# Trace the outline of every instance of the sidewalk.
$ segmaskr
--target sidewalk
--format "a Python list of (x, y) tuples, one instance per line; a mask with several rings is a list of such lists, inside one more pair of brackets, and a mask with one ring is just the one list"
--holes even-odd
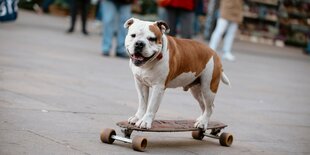
[[(21, 10), (17, 21), (13, 23), (0, 23), (0, 155), (27, 154), (141, 154), (132, 150), (130, 145), (115, 141), (113, 145), (102, 144), (99, 138), (101, 129), (109, 127), (121, 133), (115, 123), (126, 119), (135, 113), (138, 101), (133, 78), (126, 59), (102, 57), (100, 52), (101, 38), (99, 34), (93, 32), (87, 37), (83, 36), (79, 29), (72, 35), (64, 34), (69, 25), (66, 18), (44, 15), (40, 16), (33, 13)], [(147, 154), (247, 154), (310, 154), (310, 57), (302, 54), (300, 49), (289, 47), (281, 48), (237, 41), (234, 46), (237, 62), (224, 62), (224, 69), (232, 84), (232, 89), (222, 84), (215, 101), (215, 109), (212, 119), (221, 121), (229, 125), (224, 131), (234, 133), (234, 144), (230, 147), (221, 147), (217, 140), (206, 138), (202, 141), (192, 140), (190, 133), (132, 133), (136, 135), (142, 135), (148, 138)], [(185, 92), (180, 89), (168, 89), (157, 114), (157, 119), (196, 119), (200, 113), (199, 106), (191, 96), (189, 92)]]

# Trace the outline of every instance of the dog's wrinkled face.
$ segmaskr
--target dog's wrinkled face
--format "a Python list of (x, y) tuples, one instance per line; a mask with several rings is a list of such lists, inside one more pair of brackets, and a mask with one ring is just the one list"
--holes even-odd
[(149, 22), (140, 20), (138, 19), (132, 18), (128, 20), (127, 21), (124, 25), (125, 28), (128, 28), (128, 33), (125, 40), (125, 46), (128, 53), (131, 59), (133, 64), (137, 66), (141, 66), (156, 55), (159, 51), (160, 53), (162, 49), (162, 38), (163, 34), (168, 28), (167, 24), (161, 21), (157, 22)]

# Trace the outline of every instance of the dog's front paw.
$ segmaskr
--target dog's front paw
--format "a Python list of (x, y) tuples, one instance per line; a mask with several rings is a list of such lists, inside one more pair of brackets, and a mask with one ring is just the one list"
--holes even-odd
[(151, 128), (153, 119), (152, 117), (145, 115), (144, 117), (137, 122), (136, 122), (135, 126), (140, 128), (149, 129)]
[(206, 130), (208, 126), (208, 119), (204, 117), (199, 117), (194, 125), (195, 128), (200, 128)]
[(128, 121), (129, 124), (135, 124), (140, 118), (137, 117), (137, 116), (133, 116), (129, 118)]

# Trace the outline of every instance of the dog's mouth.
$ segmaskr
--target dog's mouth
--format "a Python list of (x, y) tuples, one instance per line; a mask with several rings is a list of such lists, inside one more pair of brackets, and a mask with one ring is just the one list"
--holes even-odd
[(140, 53), (133, 53), (135, 54), (131, 54), (130, 56), (132, 60), (133, 63), (137, 66), (141, 66), (145, 63), (151, 58), (155, 55), (153, 53), (153, 55), (149, 57), (145, 57)]

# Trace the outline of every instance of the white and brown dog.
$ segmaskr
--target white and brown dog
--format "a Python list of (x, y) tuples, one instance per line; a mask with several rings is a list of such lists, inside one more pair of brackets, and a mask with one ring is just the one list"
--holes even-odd
[(222, 65), (219, 56), (211, 49), (202, 43), (193, 40), (185, 39), (180, 39), (165, 35), (165, 32), (170, 31), (168, 26), (164, 21), (151, 22), (139, 20), (140, 19), (130, 18), (123, 26), (129, 30), (125, 40), (125, 46), (130, 58), (130, 65), (135, 79), (135, 83), (138, 94), (139, 102), (139, 106), (136, 114), (128, 119), (128, 122), (140, 128), (150, 128), (160, 104), (166, 88), (171, 88), (182, 87), (186, 90), (190, 89), (191, 93), (198, 102), (202, 110), (202, 115), (196, 119), (195, 127), (200, 128), (207, 128), (208, 122), (212, 113), (213, 103), (219, 85), (220, 79), (226, 84), (229, 85), (229, 81), (222, 69)]

